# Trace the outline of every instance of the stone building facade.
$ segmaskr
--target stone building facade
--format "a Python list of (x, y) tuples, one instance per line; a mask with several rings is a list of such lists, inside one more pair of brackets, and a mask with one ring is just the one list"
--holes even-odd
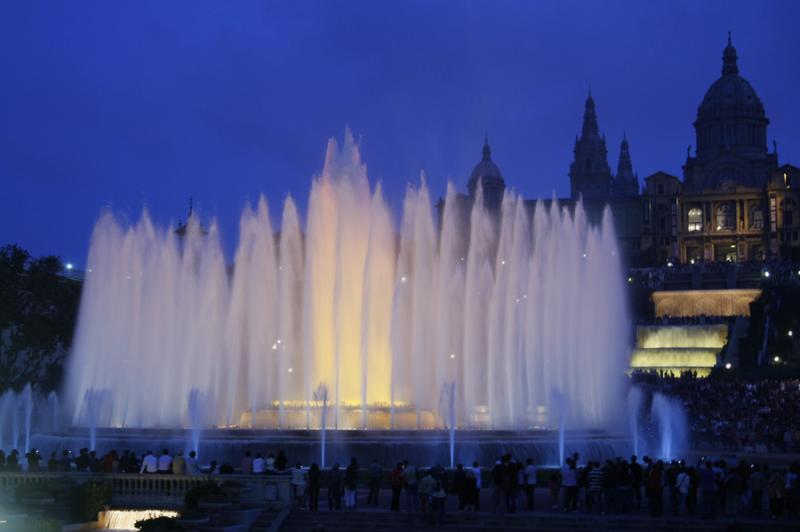
[[(800, 260), (800, 169), (789, 164), (779, 165), (776, 143), (770, 151), (767, 147), (767, 129), (769, 122), (763, 104), (750, 83), (739, 74), (737, 53), (729, 37), (723, 52), (722, 75), (710, 86), (700, 104), (694, 124), (696, 135), (694, 156), (689, 148), (683, 167), (683, 180), (660, 170), (646, 177), (641, 191), (638, 177), (634, 171), (627, 137), (622, 138), (616, 172), (612, 175), (605, 136), (600, 133), (595, 102), (591, 94), (586, 99), (581, 133), (575, 140), (574, 157), (569, 169), (570, 197), (558, 201), (570, 207), (581, 199), (591, 221), (598, 224), (607, 205), (613, 213), (620, 246), (631, 266), (656, 266), (672, 262), (689, 263), (719, 261), (737, 262), (782, 259)], [(491, 159), (488, 141), (484, 147), (482, 160), (475, 168), (469, 180), (469, 202), (480, 182), (490, 208), (499, 207), (505, 185), (499, 168)]]

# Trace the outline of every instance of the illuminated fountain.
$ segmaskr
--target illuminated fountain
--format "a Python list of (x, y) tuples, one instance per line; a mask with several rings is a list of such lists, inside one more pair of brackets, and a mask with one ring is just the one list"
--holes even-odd
[[(146, 211), (135, 225), (125, 226), (110, 213), (102, 214), (92, 236), (78, 327), (63, 400), (75, 426), (89, 426), (100, 412), (99, 427), (169, 428), (226, 427), (281, 429), (317, 429), (329, 405), (326, 426), (332, 429), (429, 429), (450, 426), (437, 408), (444, 384), (454, 382), (453, 428), (511, 430), (565, 426), (576, 429), (605, 428), (624, 408), (624, 379), (629, 329), (613, 224), (607, 212), (600, 227), (591, 227), (580, 204), (569, 210), (553, 202), (526, 203), (513, 192), (506, 192), (499, 214), (487, 211), (480, 196), (472, 203), (449, 187), (440, 219), (434, 214), (425, 181), (407, 190), (398, 230), (378, 185), (371, 190), (357, 147), (348, 133), (342, 149), (331, 139), (322, 174), (312, 182), (304, 231), (292, 197), (284, 201), (279, 231), (275, 230), (265, 198), (242, 212), (238, 245), (232, 267), (227, 266), (215, 222), (204, 232), (192, 216), (183, 235), (153, 225)], [(551, 419), (553, 389), (569, 407), (566, 420)], [(325, 409), (313, 394), (321, 382), (328, 388)], [(85, 397), (104, 397), (101, 409)], [(196, 410), (198, 393), (203, 399), (201, 413)]]

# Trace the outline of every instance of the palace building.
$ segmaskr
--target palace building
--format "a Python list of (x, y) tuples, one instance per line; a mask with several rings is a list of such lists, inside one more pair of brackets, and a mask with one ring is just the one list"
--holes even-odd
[[(721, 76), (709, 87), (699, 106), (694, 124), (696, 134), (694, 156), (689, 148), (683, 167), (683, 179), (660, 170), (644, 178), (644, 187), (640, 190), (639, 178), (634, 171), (627, 137), (621, 140), (616, 174), (611, 172), (605, 136), (601, 134), (594, 100), (590, 92), (586, 100), (582, 128), (575, 141), (574, 158), (569, 168), (570, 198), (558, 200), (569, 207), (581, 199), (592, 222), (598, 222), (606, 205), (612, 209), (620, 245), (631, 266), (656, 266), (671, 261), (685, 263), (720, 261), (736, 262), (781, 259), (800, 260), (800, 168), (780, 163), (775, 142), (770, 152), (767, 145), (768, 118), (760, 98), (750, 83), (740, 75), (737, 54), (729, 35), (723, 52)], [(469, 198), (473, 198), (479, 182), (490, 209), (499, 207), (505, 185), (500, 169), (491, 159), (491, 150), (486, 142), (482, 158), (469, 179)]]

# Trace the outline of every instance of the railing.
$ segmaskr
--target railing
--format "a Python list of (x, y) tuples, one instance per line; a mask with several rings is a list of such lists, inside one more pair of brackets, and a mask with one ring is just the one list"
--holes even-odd
[(239, 492), (239, 500), (243, 503), (282, 509), (290, 503), (290, 480), (288, 475), (213, 475), (131, 474), (112, 473), (38, 472), (17, 473), (13, 472), (0, 472), (0, 499), (13, 500), (17, 486), (25, 484), (44, 483), (56, 480), (72, 480), (79, 483), (88, 482), (99, 482), (109, 484), (112, 489), (112, 503), (116, 506), (132, 505), (136, 506), (157, 504), (159, 507), (182, 506), (186, 492), (201, 483), (211, 479), (221, 484), (234, 481), (242, 485), (242, 490), (231, 489)]

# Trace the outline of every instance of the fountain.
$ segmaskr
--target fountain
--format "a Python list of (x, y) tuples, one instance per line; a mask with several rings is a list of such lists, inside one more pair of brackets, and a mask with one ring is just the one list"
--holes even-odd
[[(460, 435), (485, 430), (504, 431), (510, 438), (560, 426), (561, 453), (570, 431), (605, 430), (623, 407), (629, 332), (622, 275), (613, 225), (608, 209), (599, 226), (591, 226), (581, 204), (563, 207), (556, 200), (528, 202), (509, 189), (498, 211), (487, 210), (479, 187), (474, 201), (449, 186), (441, 211), (435, 214), (424, 176), (418, 186), (408, 186), (397, 225), (379, 187), (371, 187), (355, 141), (348, 133), (341, 148), (331, 139), (322, 173), (313, 180), (304, 227), (292, 197), (283, 202), (280, 231), (275, 229), (266, 199), (244, 208), (232, 268), (227, 264), (215, 221), (204, 228), (193, 215), (181, 233), (154, 224), (145, 210), (138, 222), (127, 226), (108, 211), (99, 218), (92, 235), (77, 330), (62, 398), (72, 426), (87, 426), (94, 435), (112, 430), (189, 430), (208, 439), (224, 430), (281, 430), (286, 434), (324, 427), (322, 410), (331, 409), (333, 429), (400, 431), (457, 427)], [(437, 413), (438, 394), (444, 384), (454, 382), (451, 425)], [(315, 384), (326, 382), (328, 401), (315, 401)], [(569, 410), (552, 404), (551, 388), (557, 388)], [(92, 390), (104, 390), (102, 408), (88, 400)], [(189, 395), (202, 396), (202, 408), (186, 407)]]

